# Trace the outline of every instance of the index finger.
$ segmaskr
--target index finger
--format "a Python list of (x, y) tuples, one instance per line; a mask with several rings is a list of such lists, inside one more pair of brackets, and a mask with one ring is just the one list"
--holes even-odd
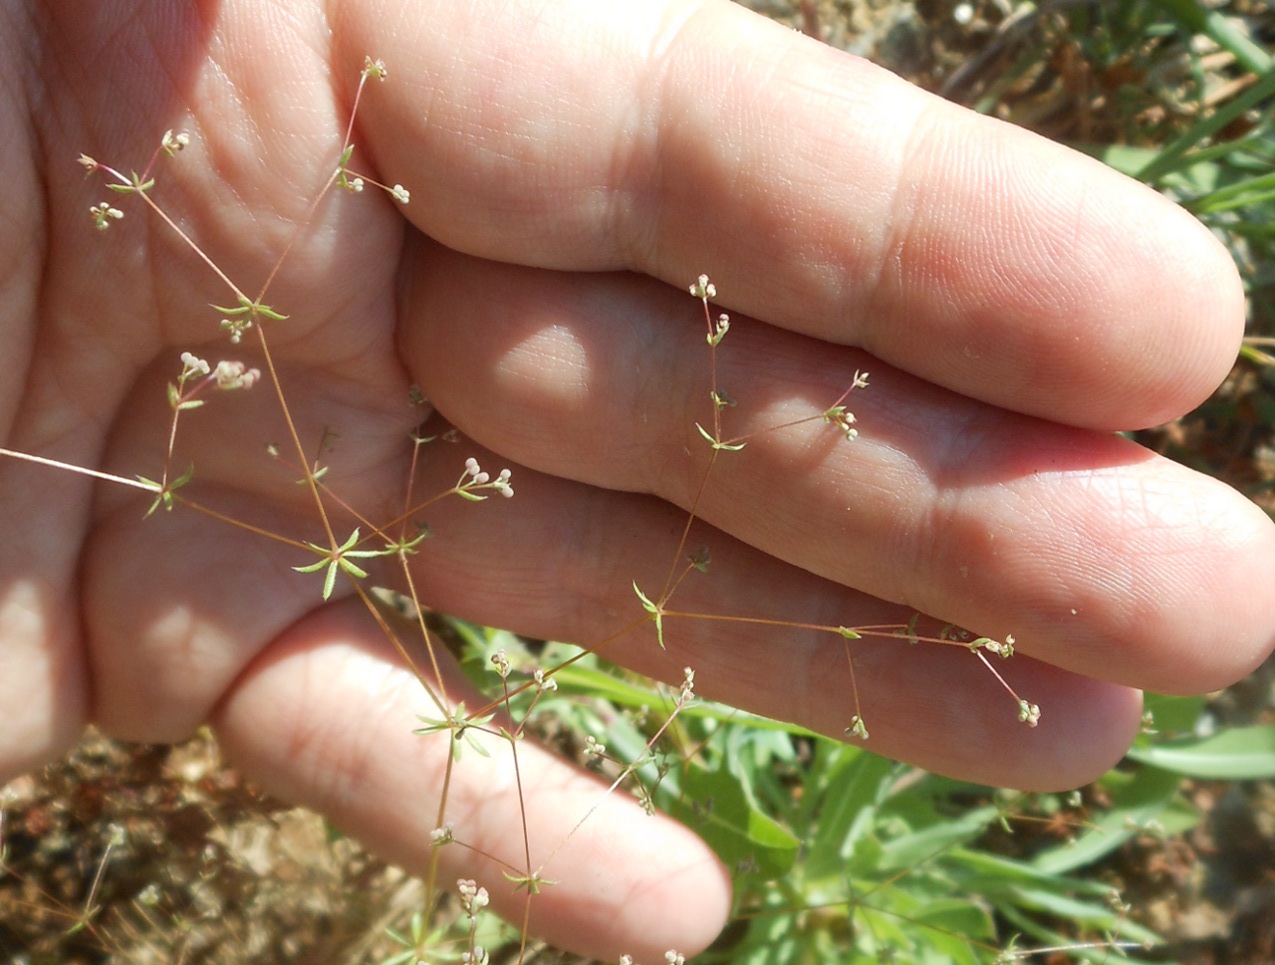
[(561, 269), (628, 268), (681, 284), (703, 271), (715, 278), (732, 307), (793, 330), (865, 349), (896, 366), (987, 403), (1100, 430), (1134, 428), (1173, 418), (1201, 400), (1227, 372), (1242, 328), (1244, 296), (1226, 251), (1190, 216), (1149, 190), (1082, 155), (919, 91), (880, 68), (797, 35), (726, 2), (605, 3), (571, 0), (547, 5), (381, 1), (343, 7), (337, 30), (338, 61), (372, 52), (391, 63), (395, 81), (361, 114), (364, 135), (387, 179), (407, 183), (417, 199), (406, 212), (422, 230), (451, 247), (488, 258)]

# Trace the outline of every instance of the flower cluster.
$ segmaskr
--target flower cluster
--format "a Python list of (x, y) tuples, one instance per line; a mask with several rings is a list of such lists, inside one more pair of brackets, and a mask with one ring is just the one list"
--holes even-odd
[(491, 489), (508, 498), (513, 496), (513, 488), (510, 482), (512, 472), (508, 469), (502, 469), (494, 480), (482, 469), (475, 457), (469, 457), (465, 463), (465, 470), (454, 489), (458, 494), (470, 500), (480, 501), (488, 497), (478, 494), (476, 490)]
[(461, 879), (456, 883), (462, 907), (468, 917), (473, 918), (484, 908), (489, 904), (490, 899), (486, 888), (478, 886), (473, 879)]
[[(665, 962), (669, 965), (685, 965), (686, 959), (684, 955), (675, 950), (670, 949), (664, 953)], [(634, 960), (629, 954), (622, 954), (619, 959), (619, 965), (635, 965)]]
[(703, 301), (706, 301), (715, 297), (717, 293), (715, 286), (709, 281), (707, 274), (700, 274), (695, 283), (689, 287), (689, 293), (694, 297)]
[(169, 130), (165, 132), (161, 141), (161, 149), (170, 157), (183, 150), (190, 144), (190, 136), (186, 133)]
[(247, 315), (243, 315), (232, 318), (222, 318), (219, 324), (222, 330), (228, 332), (230, 343), (238, 345), (241, 341), (244, 333), (253, 328), (254, 323), (251, 317)]
[(967, 645), (971, 651), (985, 650), (1004, 659), (1008, 659), (1015, 654), (1015, 638), (1008, 634), (1003, 642), (986, 637), (980, 637), (972, 641)]
[[(821, 414), (824, 422), (835, 426), (839, 429), (847, 440), (854, 440), (858, 434), (855, 415), (843, 404), (838, 403)], [(866, 388), (868, 384), (868, 373), (855, 370), (851, 386), (842, 397), (843, 399), (856, 389)]]
[(121, 219), (125, 216), (121, 210), (114, 207), (107, 202), (101, 202), (90, 207), (90, 215), (95, 227), (99, 230), (106, 230), (112, 221)]
[(683, 681), (680, 688), (680, 694), (678, 704), (680, 707), (684, 707), (693, 701), (695, 697), (694, 688), (695, 671), (690, 667), (685, 667)]
[(493, 664), (502, 680), (507, 679), (511, 671), (511, 665), (506, 651), (502, 647), (491, 656), (490, 661)]
[(214, 368), (206, 361), (189, 352), (183, 352), (181, 356), (183, 367), (181, 378), (182, 384), (193, 378), (204, 377), (219, 390), (228, 391), (252, 388), (261, 378), (260, 369), (248, 367), (244, 362), (228, 360), (219, 361)]

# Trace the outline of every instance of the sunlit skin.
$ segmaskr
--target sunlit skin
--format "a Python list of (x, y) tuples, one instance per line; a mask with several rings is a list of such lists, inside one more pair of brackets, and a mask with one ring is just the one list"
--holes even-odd
[[(420, 495), (452, 488), (472, 456), (490, 473), (511, 469), (515, 498), (436, 503), (411, 574), (423, 601), (440, 610), (540, 637), (595, 643), (644, 617), (632, 587), (664, 587), (689, 508), (699, 513), (688, 547), (709, 546), (713, 563), (680, 585), (675, 608), (831, 627), (905, 623), (917, 611), (1018, 645), (1000, 671), (1043, 712), (1033, 729), (984, 666), (964, 649), (851, 640), (870, 749), (969, 780), (1028, 788), (1071, 788), (1116, 762), (1139, 727), (1140, 689), (1202, 693), (1243, 677), (1275, 646), (1275, 526), (1239, 494), (1112, 435), (1174, 418), (1202, 401), (1229, 371), (1242, 331), (1244, 300), (1233, 264), (1208, 232), (1161, 197), (1076, 153), (930, 97), (883, 71), (717, 0), (498, 2), (494, 0), (209, 0), (181, 4), (0, 2), (0, 346), (0, 446), (128, 478), (161, 476), (172, 420), (164, 389), (182, 373), (182, 352), (264, 366), (257, 332), (232, 346), (212, 305), (235, 305), (228, 285), (135, 198), (112, 196), (81, 153), (126, 172), (145, 166), (166, 130), (189, 132), (189, 147), (158, 165), (152, 195), (232, 282), (255, 299), (300, 222), (306, 225), (268, 289), (270, 351), (308, 460), (329, 432), (327, 484), (372, 521), (401, 514), (419, 424), (456, 426), (459, 442), (427, 446), (413, 476)], [(41, 464), (0, 459), (0, 778), (61, 755), (90, 721), (124, 740), (179, 741), (209, 721), (234, 763), (271, 792), (316, 808), (393, 860), (424, 871), (441, 792), (446, 740), (411, 734), (430, 701), (341, 576), (326, 602), (304, 542), (328, 547), (268, 379), (184, 415), (171, 463), (206, 501), (288, 544), (180, 507), (142, 519), (154, 494)], [(659, 962), (667, 948), (694, 954), (715, 937), (729, 911), (729, 874), (691, 833), (613, 794), (554, 856), (532, 909), (532, 930), (581, 954)], [(682, 619), (608, 642), (606, 656), (677, 685), (693, 666), (696, 692), (841, 737), (855, 713), (842, 636), (806, 629)], [(521, 868), (523, 826), (507, 754), (469, 755), (451, 777), (447, 809), (459, 837)], [(601, 792), (595, 779), (524, 742), (521, 794), (535, 862), (555, 851)], [(740, 403), (722, 414), (731, 436), (810, 416), (813, 421), (720, 454), (699, 496), (711, 450), (694, 426), (712, 421), (702, 307), (686, 290), (704, 272), (732, 323), (717, 352), (717, 383)], [(369, 53), (389, 66), (359, 104), (351, 167), (412, 197), (338, 190), (309, 209), (340, 157), (357, 81)], [(445, 847), (439, 880), (479, 879), (499, 912), (519, 919), (524, 900), (489, 861)], [(857, 439), (819, 420), (859, 371), (872, 379), (849, 397)], [(106, 201), (125, 215), (96, 231), (89, 207)], [(449, 695), (466, 696), (453, 668), (444, 667)]]

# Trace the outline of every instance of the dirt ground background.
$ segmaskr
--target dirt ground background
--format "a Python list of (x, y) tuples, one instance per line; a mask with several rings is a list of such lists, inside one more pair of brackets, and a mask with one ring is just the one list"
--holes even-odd
[[(69, 757), (0, 788), (0, 961), (17, 965), (178, 962), (253, 963), (380, 963), (402, 949), (384, 935), (387, 926), (405, 929), (421, 901), (423, 886), (335, 833), (318, 817), (257, 793), (222, 762), (208, 732), (178, 747), (123, 746), (90, 732)], [(1206, 103), (1223, 103), (1247, 81), (1226, 57), (1192, 59), (1160, 50), (1101, 59), (1068, 31), (1065, 14), (1084, 4), (930, 0), (752, 0), (748, 5), (841, 48), (872, 58), (927, 88), (1064, 141), (1091, 145), (1161, 143), (1195, 107), (1173, 94), (1193, 82), (1192, 64), (1205, 64)], [(1176, 838), (1138, 837), (1095, 871), (1122, 885), (1137, 917), (1170, 939), (1153, 960), (1244, 965), (1275, 962), (1275, 787), (1269, 782), (1186, 782), (1185, 793), (1208, 815), (1197, 829)], [(1215, 399), (1182, 421), (1145, 435), (1143, 441), (1225, 479), (1275, 510), (1274, 383), (1269, 368), (1241, 362)], [(1212, 712), (1220, 725), (1275, 722), (1275, 674), (1269, 666), (1213, 701)], [(1219, 5), (1268, 46), (1275, 38), (1275, 17), (1268, 3), (1236, 1)], [(1254, 304), (1253, 331), (1271, 335), (1270, 292)], [(535, 961), (559, 960), (546, 950)]]

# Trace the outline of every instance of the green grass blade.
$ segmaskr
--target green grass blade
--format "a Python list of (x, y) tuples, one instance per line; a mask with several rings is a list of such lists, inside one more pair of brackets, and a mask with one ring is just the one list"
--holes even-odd
[(1129, 755), (1134, 760), (1176, 774), (1215, 780), (1246, 780), (1275, 778), (1275, 724), (1230, 729), (1205, 738), (1196, 738), (1132, 750)]

